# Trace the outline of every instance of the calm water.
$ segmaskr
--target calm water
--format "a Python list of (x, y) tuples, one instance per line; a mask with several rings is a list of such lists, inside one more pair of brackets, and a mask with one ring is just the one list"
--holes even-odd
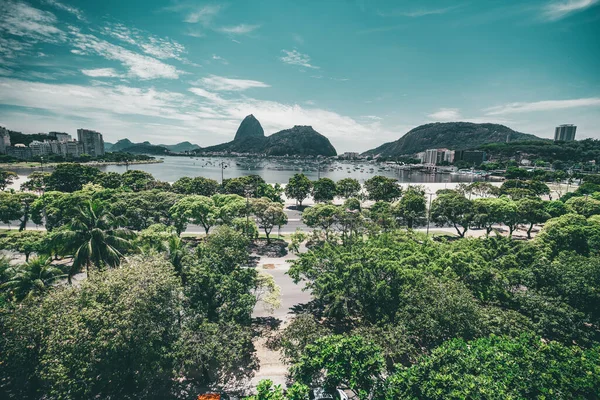
[[(224, 179), (254, 174), (261, 176), (267, 183), (286, 183), (293, 174), (302, 172), (312, 180), (316, 180), (319, 175), (317, 161), (246, 158), (184, 157), (164, 157), (164, 162), (159, 164), (148, 164), (132, 165), (128, 169), (139, 169), (150, 173), (158, 180), (169, 182), (173, 182), (182, 177), (202, 176), (220, 181), (223, 174)], [(322, 162), (320, 166), (320, 176), (330, 178), (335, 181), (349, 177), (356, 178), (361, 182), (376, 175), (381, 175), (397, 178), (400, 182), (425, 183), (468, 182), (475, 178), (468, 175), (432, 174), (414, 171), (399, 170), (391, 167), (365, 162), (336, 162), (328, 163)], [(99, 167), (106, 172), (117, 172), (122, 173), (126, 171), (126, 166), (116, 165)]]
[[(293, 174), (302, 172), (312, 180), (316, 180), (319, 175), (318, 170), (319, 166), (315, 160), (297, 160), (246, 158), (186, 157), (164, 157), (163, 163), (130, 165), (128, 169), (137, 169), (151, 173), (156, 179), (172, 183), (178, 179), (187, 176), (192, 177), (201, 176), (213, 179), (220, 182), (223, 175), (224, 179), (249, 175), (260, 175), (267, 183), (286, 183)], [(321, 162), (320, 169), (320, 176), (330, 178), (336, 181), (349, 177), (358, 179), (361, 183), (376, 175), (382, 175), (398, 179), (402, 183), (448, 183), (469, 182), (473, 180), (482, 180), (482, 178), (465, 175), (453, 175), (446, 173), (433, 174), (416, 171), (401, 170), (390, 166), (381, 165), (364, 161), (357, 162), (347, 161), (336, 161), (334, 162)], [(124, 173), (128, 168), (123, 165), (99, 166), (101, 171)], [(12, 169), (23, 177), (29, 175), (34, 169)], [(53, 170), (45, 165), (44, 171)]]

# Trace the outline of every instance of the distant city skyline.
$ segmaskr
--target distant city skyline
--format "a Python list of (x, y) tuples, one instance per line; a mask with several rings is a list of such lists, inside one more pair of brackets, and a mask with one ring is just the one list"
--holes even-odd
[(2, 0), (0, 10), (0, 126), (26, 133), (58, 131), (75, 135), (81, 126), (101, 132), (107, 142), (123, 139), (170, 144), (186, 141), (205, 147), (232, 140), (243, 117), (254, 113), (268, 135), (295, 125), (308, 125), (329, 138), (338, 151), (363, 151), (397, 139), (416, 126), (432, 122), (464, 121), (501, 123), (517, 131), (552, 139), (557, 125), (577, 124), (577, 140), (600, 137), (600, 17), (600, 0), (560, 0), (455, 2), (441, 1), (314, 1), (296, 2), (272, 0), (251, 2), (130, 0), (117, 2), (92, 2), (81, 0)]

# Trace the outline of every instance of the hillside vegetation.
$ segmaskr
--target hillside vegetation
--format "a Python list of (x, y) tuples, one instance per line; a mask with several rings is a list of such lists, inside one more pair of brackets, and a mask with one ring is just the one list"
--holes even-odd
[(432, 148), (446, 148), (454, 150), (461, 150), (472, 149), (487, 143), (498, 143), (505, 142), (508, 135), (511, 142), (523, 140), (542, 140), (534, 135), (517, 132), (503, 125), (487, 123), (480, 124), (465, 122), (449, 122), (447, 123), (432, 123), (419, 126), (411, 130), (395, 142), (386, 143), (374, 149), (366, 151), (364, 155), (391, 157), (417, 153)]

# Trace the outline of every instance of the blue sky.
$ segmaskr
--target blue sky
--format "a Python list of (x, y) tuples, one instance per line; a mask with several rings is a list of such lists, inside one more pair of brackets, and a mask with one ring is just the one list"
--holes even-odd
[(296, 125), (310, 125), (330, 139), (339, 151), (361, 151), (398, 138), (418, 124), (439, 121), (499, 122), (519, 131), (550, 137), (556, 124), (577, 123), (579, 138), (600, 136), (600, 0), (470, 1), (305, 1), (261, 0), (228, 2), (132, 0), (0, 0), (0, 125), (28, 133), (66, 130), (73, 135), (80, 126), (103, 132), (106, 142), (126, 138), (169, 144), (185, 140), (205, 146), (231, 140), (243, 116), (252, 113), (260, 120), (267, 134)]

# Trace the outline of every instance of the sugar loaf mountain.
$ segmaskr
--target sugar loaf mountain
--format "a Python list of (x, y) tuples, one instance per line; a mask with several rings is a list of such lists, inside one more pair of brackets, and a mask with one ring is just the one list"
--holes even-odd
[(334, 156), (338, 154), (326, 137), (316, 131), (310, 126), (294, 126), (293, 128), (280, 131), (269, 136), (265, 136), (264, 131), (259, 121), (251, 114), (244, 118), (237, 131), (233, 140), (229, 142), (196, 150), (197, 153), (227, 152), (262, 154), (273, 156), (283, 156), (287, 155), (304, 156)]
[(463, 150), (472, 149), (485, 144), (492, 143), (505, 142), (507, 138), (511, 141), (536, 140), (544, 140), (536, 136), (515, 131), (503, 125), (488, 123), (449, 122), (445, 123), (432, 123), (419, 126), (411, 130), (396, 141), (385, 143), (374, 149), (366, 151), (363, 155), (370, 156), (393, 157), (418, 153), (431, 148), (446, 148), (456, 150)]
[(189, 142), (184, 142), (173, 145), (154, 145), (148, 142), (134, 143), (127, 139), (122, 139), (115, 143), (105, 143), (105, 151), (118, 152), (140, 153), (158, 155), (163, 155), (171, 153), (194, 152), (198, 154), (207, 153), (230, 153), (263, 154), (271, 156), (334, 156), (338, 153), (327, 138), (314, 130), (311, 126), (297, 126), (266, 136), (260, 122), (252, 115), (248, 115), (241, 123), (232, 141), (217, 145), (204, 148)]

